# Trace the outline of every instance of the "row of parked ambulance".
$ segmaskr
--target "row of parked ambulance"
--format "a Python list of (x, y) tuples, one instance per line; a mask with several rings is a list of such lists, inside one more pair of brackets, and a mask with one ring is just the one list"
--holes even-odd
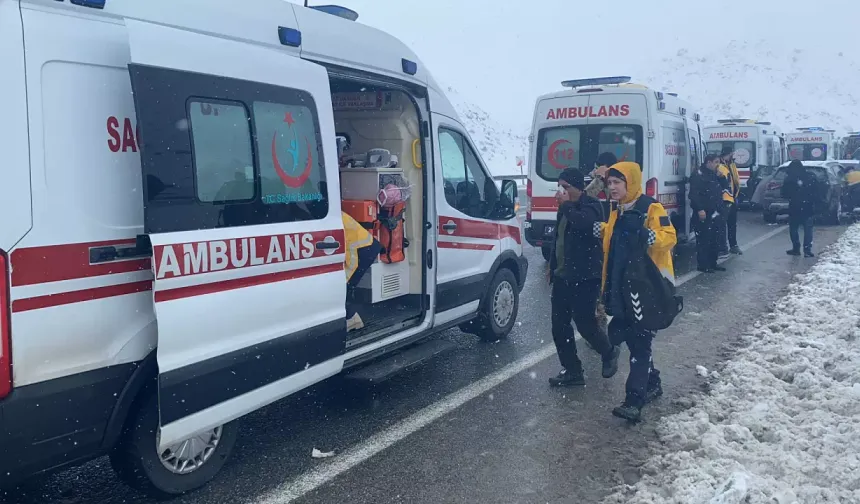
[[(564, 90), (539, 97), (536, 104), (530, 141), (527, 215), (524, 225), (527, 242), (542, 249), (547, 258), (555, 230), (557, 204), (554, 197), (559, 173), (571, 167), (590, 173), (599, 154), (610, 151), (619, 160), (636, 161), (643, 169), (644, 193), (658, 200), (666, 208), (682, 242), (690, 238), (691, 211), (687, 202), (688, 177), (708, 153), (720, 154), (728, 150), (733, 152), (740, 179), (740, 206), (761, 208), (766, 221), (775, 222), (778, 214), (787, 212), (786, 204), (770, 193), (755, 195), (761, 181), (770, 181), (781, 166), (795, 158), (811, 165), (826, 164), (836, 178), (853, 161), (844, 161), (843, 166), (827, 164), (835, 157), (860, 158), (860, 133), (851, 133), (840, 139), (834, 131), (819, 127), (805, 127), (786, 133), (770, 122), (747, 119), (724, 119), (713, 125), (704, 125), (694, 107), (674, 93), (656, 91), (630, 81), (628, 76), (563, 81)], [(839, 216), (839, 204), (834, 202), (831, 212)]]

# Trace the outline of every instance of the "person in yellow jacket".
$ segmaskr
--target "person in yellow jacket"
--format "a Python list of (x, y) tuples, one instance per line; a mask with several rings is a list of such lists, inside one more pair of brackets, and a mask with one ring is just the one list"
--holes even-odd
[[(344, 267), (347, 283), (347, 295), (348, 299), (352, 297), (352, 293), (360, 280), (374, 262), (382, 248), (380, 243), (374, 238), (372, 234), (352, 217), (343, 211), (342, 218), (344, 229), (345, 243), (345, 258)], [(354, 308), (347, 301), (347, 331), (361, 329), (364, 325), (363, 320)]]
[[(634, 211), (644, 208), (644, 225), (640, 230), (643, 237), (643, 245), (647, 247), (647, 254), (663, 275), (674, 283), (674, 270), (672, 251), (677, 242), (676, 232), (662, 204), (642, 193), (642, 171), (639, 165), (633, 162), (621, 162), (613, 165), (607, 172), (606, 182), (610, 199), (618, 202), (618, 208), (611, 213), (607, 222), (595, 223), (595, 235), (602, 238), (604, 256), (602, 280), (602, 288), (607, 309), (613, 310), (618, 293), (614, 291), (619, 288), (612, 280), (613, 255), (620, 252), (613, 249), (613, 234), (618, 220), (627, 221), (624, 217), (625, 211), (635, 215)], [(613, 317), (609, 325), (609, 338), (614, 346), (624, 342), (630, 350), (630, 370), (626, 384), (626, 396), (622, 405), (613, 409), (612, 415), (635, 422), (640, 420), (642, 406), (663, 394), (659, 371), (653, 366), (652, 343), (655, 333), (638, 327), (622, 317)]]
[[(736, 165), (733, 160), (733, 150), (729, 148), (723, 150), (721, 154), (721, 163), (718, 169), (718, 174), (726, 180), (727, 186), (724, 192), (723, 199), (726, 205), (725, 216), (725, 229), (720, 228), (726, 235), (728, 243), (727, 251), (732, 254), (741, 255), (742, 253), (737, 242), (737, 226), (738, 202), (740, 194), (740, 183), (738, 170)], [(726, 250), (726, 239), (722, 238), (718, 242), (724, 253)]]
[(846, 193), (845, 201), (847, 209), (852, 215), (857, 213), (854, 209), (860, 209), (860, 170), (851, 167), (844, 175), (846, 187), (845, 189)]

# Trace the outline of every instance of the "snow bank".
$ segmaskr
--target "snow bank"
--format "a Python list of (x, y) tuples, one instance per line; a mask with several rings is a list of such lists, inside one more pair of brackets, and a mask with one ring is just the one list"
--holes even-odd
[(643, 478), (635, 485), (621, 488), (604, 503), (649, 504), (667, 503), (688, 504), (725, 504), (860, 503), (860, 224), (848, 229), (839, 241), (827, 250), (807, 274), (798, 276), (787, 295), (778, 302), (774, 312), (755, 324), (743, 337), (745, 345), (711, 383), (711, 392), (689, 410), (663, 418), (657, 428), (662, 447), (642, 468)]

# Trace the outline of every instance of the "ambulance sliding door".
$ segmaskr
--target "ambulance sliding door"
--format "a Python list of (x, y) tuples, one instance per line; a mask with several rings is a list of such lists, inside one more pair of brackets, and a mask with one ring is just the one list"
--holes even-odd
[(145, 231), (152, 245), (155, 274), (153, 289), (158, 329), (159, 401), (161, 428), (159, 449), (230, 421), (342, 370), (346, 334), (345, 309), (344, 242), (329, 83), (325, 69), (281, 51), (127, 19), (132, 59), (129, 66), (141, 139), (141, 159), (144, 185)]

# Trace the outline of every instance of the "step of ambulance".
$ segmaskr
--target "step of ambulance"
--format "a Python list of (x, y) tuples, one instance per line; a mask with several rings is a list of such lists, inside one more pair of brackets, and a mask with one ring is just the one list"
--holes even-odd
[(418, 365), (440, 354), (456, 347), (454, 343), (445, 340), (433, 339), (408, 348), (391, 356), (371, 363), (346, 374), (344, 378), (351, 381), (372, 384), (380, 383), (408, 369)]

